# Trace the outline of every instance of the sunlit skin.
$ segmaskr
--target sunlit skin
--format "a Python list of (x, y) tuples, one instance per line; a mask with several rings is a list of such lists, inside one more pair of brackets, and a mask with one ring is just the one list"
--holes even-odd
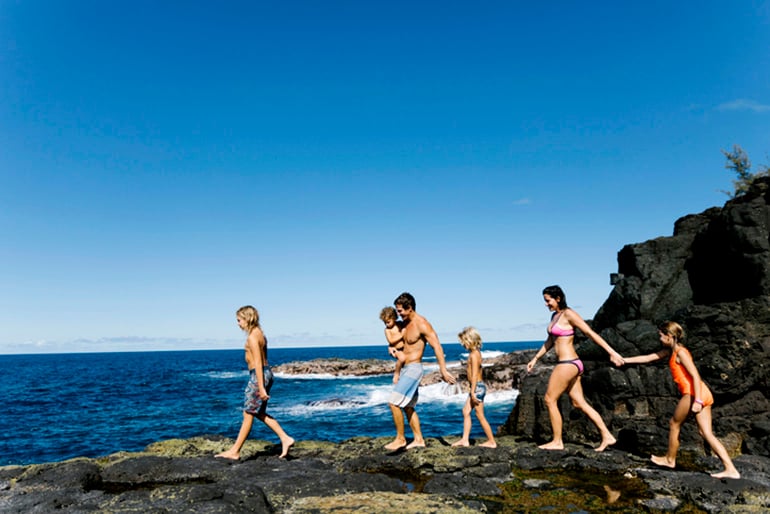
[[(724, 470), (710, 475), (716, 478), (740, 478), (740, 474), (734, 465), (725, 447), (713, 433), (711, 405), (702, 405), (699, 399), (684, 393), (679, 400), (669, 424), (668, 448), (666, 454), (662, 456), (651, 455), (651, 461), (657, 465), (674, 469), (676, 465), (676, 458), (679, 447), (679, 438), (682, 425), (690, 414), (694, 414), (700, 434), (724, 464)], [(623, 359), (623, 364), (645, 364), (670, 357), (672, 351), (676, 351), (679, 345), (675, 337), (670, 334), (659, 331), (658, 335), (663, 349), (657, 352)], [(703, 383), (695, 364), (689, 353), (685, 352), (678, 352), (676, 362), (682, 365), (692, 378), (692, 391), (702, 391)]]
[[(598, 413), (584, 398), (579, 371), (575, 365), (555, 365), (551, 374), (544, 399), (547, 406), (553, 434), (551, 441), (538, 447), (548, 450), (560, 450), (564, 448), (562, 436), (563, 422), (558, 405), (558, 399), (564, 392), (568, 393), (574, 407), (584, 412), (596, 426), (601, 435), (601, 442), (595, 450), (601, 452), (617, 441), (610, 432)], [(563, 329), (578, 329), (609, 353), (612, 363), (622, 363), (620, 355), (612, 349), (608, 343), (589, 327), (577, 312), (569, 308), (560, 309), (560, 298), (554, 298), (544, 293), (543, 298), (547, 308), (554, 313), (554, 317), (559, 316), (556, 326)], [(574, 347), (574, 336), (556, 336), (549, 334), (548, 338), (527, 366), (527, 371), (531, 372), (538, 360), (553, 347), (559, 361), (579, 359)]]
[(393, 384), (397, 383), (400, 375), (401, 368), (403, 367), (405, 360), (405, 356), (403, 352), (403, 329), (400, 323), (394, 318), (388, 318), (383, 321), (385, 326), (384, 333), (389, 345), (388, 349), (391, 356), (397, 359), (397, 361), (393, 378)]
[[(446, 370), (444, 353), (437, 335), (431, 324), (422, 316), (418, 314), (411, 308), (407, 309), (400, 305), (396, 305), (396, 310), (403, 323), (404, 352), (404, 365), (421, 362), (427, 344), (433, 348), (442, 378), (448, 383), (454, 384), (457, 379)], [(408, 407), (402, 408), (389, 403), (396, 431), (396, 435), (393, 441), (384, 447), (389, 450), (397, 450), (405, 447), (408, 449), (426, 446), (421, 430), (419, 418), (414, 408)], [(407, 445), (405, 434), (404, 413), (414, 436), (413, 441)]]
[(461, 446), (466, 447), (470, 445), (470, 434), (472, 426), (471, 411), (475, 411), (477, 417), (487, 438), (484, 443), (478, 445), (482, 447), (496, 448), (497, 446), (492, 430), (484, 414), (484, 404), (475, 395), (476, 387), (478, 382), (482, 381), (482, 359), (480, 351), (477, 348), (473, 349), (469, 348), (467, 344), (461, 340), (461, 343), (465, 349), (469, 351), (469, 355), (467, 363), (467, 374), (469, 382), (469, 396), (465, 403), (462, 411), (463, 417), (463, 431), (461, 439), (452, 444), (452, 446)]
[[(258, 326), (252, 328), (249, 332), (247, 321), (236, 315), (236, 321), (240, 329), (248, 332), (245, 348), (245, 360), (249, 370), (255, 369), (258, 385), (258, 394), (261, 400), (268, 400), (269, 396), (265, 387), (263, 372), (263, 367), (268, 366), (267, 357), (267, 342), (262, 331)], [(244, 411), (242, 424), (235, 442), (229, 450), (216, 454), (216, 457), (236, 460), (240, 459), (240, 450), (245, 443), (252, 428), (255, 417), (267, 425), (279, 437), (282, 447), (280, 458), (285, 458), (295, 441), (282, 428), (276, 419), (265, 413), (255, 415)]]

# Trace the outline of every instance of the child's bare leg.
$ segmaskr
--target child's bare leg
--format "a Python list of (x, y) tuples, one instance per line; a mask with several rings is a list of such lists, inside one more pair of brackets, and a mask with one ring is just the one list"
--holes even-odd
[(583, 394), (581, 380), (578, 376), (570, 389), (570, 397), (574, 406), (584, 412), (599, 430), (602, 438), (600, 445), (594, 450), (600, 452), (606, 449), (607, 447), (616, 443), (616, 439), (609, 430), (599, 414), (585, 399)]
[(664, 456), (651, 455), (651, 461), (657, 465), (672, 468), (676, 468), (676, 461), (679, 445), (679, 437), (682, 425), (686, 419), (690, 411), (692, 399), (690, 395), (686, 395), (681, 398), (669, 423), (668, 449)]
[(414, 437), (413, 441), (407, 445), (407, 449), (418, 447), (425, 447), (425, 442), (422, 435), (421, 428), (418, 415), (413, 407), (406, 407), (404, 410), (411, 429), (413, 433)]
[(487, 441), (478, 445), (483, 447), (496, 448), (497, 446), (491, 427), (488, 422), (484, 414), (483, 403), (479, 403), (475, 409), (476, 415), (481, 425), (484, 432), (487, 437)]
[(703, 437), (723, 463), (724, 469), (722, 472), (711, 474), (712, 477), (719, 478), (732, 478), (736, 479), (740, 478), (740, 474), (734, 465), (725, 447), (713, 433), (712, 428), (711, 406), (705, 406), (696, 416), (696, 420), (698, 424), (700, 432)]
[(256, 416), (271, 429), (274, 431), (281, 441), (282, 447), (282, 451), (278, 458), (284, 458), (287, 456), (290, 449), (296, 441), (284, 431), (276, 419), (269, 415), (265, 414), (260, 414)]
[(251, 414), (244, 411), (242, 424), (236, 440), (230, 449), (227, 450), (216, 455), (216, 457), (225, 458), (235, 460), (240, 459), (240, 450), (248, 437), (252, 427), (254, 416)]
[(396, 450), (405, 447), (407, 443), (405, 438), (404, 429), (405, 429), (403, 412), (399, 407), (389, 403), (396, 431), (396, 438), (390, 443), (384, 446), (386, 450)]
[(538, 447), (542, 449), (553, 450), (560, 450), (564, 448), (562, 437), (562, 419), (558, 405), (558, 400), (562, 393), (567, 390), (570, 383), (575, 378), (577, 371), (571, 370), (565, 366), (557, 366), (553, 370), (549, 380), (548, 387), (544, 399), (549, 415), (550, 420), (552, 427), (553, 439), (549, 442)]
[(468, 398), (462, 410), (463, 418), (463, 431), (461, 439), (452, 444), (452, 446), (462, 446), (466, 447), (469, 446), (469, 437), (471, 429), (471, 420), (470, 416), (471, 408), (471, 403), (470, 398)]

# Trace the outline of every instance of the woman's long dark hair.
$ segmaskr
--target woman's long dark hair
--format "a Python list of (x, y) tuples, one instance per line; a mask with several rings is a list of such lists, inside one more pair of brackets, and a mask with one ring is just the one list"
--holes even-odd
[(565, 294), (559, 285), (553, 285), (544, 288), (542, 294), (550, 296), (552, 298), (557, 300), (557, 303), (560, 310), (564, 310), (568, 307)]

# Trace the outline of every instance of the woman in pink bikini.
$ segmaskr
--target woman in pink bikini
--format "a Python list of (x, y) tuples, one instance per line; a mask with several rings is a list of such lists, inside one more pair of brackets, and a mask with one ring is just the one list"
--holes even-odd
[(590, 406), (584, 397), (580, 378), (584, 371), (584, 367), (574, 348), (574, 329), (578, 329), (606, 351), (614, 364), (619, 365), (623, 362), (621, 356), (584, 321), (578, 313), (567, 307), (565, 294), (559, 286), (548, 286), (543, 291), (543, 297), (546, 305), (553, 313), (548, 329), (548, 336), (544, 344), (526, 366), (529, 373), (539, 359), (554, 346), (558, 361), (551, 374), (544, 399), (547, 406), (552, 427), (553, 439), (549, 442), (539, 446), (541, 449), (560, 450), (564, 448), (562, 437), (562, 418), (558, 405), (558, 398), (567, 390), (574, 407), (584, 412), (600, 431), (602, 439), (601, 444), (594, 450), (602, 451), (617, 441), (610, 432), (596, 410)]

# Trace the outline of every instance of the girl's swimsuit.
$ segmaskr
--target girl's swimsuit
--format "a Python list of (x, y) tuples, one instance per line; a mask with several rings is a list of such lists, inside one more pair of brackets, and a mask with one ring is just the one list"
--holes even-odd
[(549, 334), (556, 337), (569, 336), (574, 336), (574, 329), (571, 328), (567, 329), (562, 328), (557, 325), (558, 321), (561, 317), (561, 313), (557, 314), (559, 315), (554, 315), (554, 317), (549, 325), (547, 330)]
[[(562, 328), (557, 325), (562, 313), (555, 314), (555, 315), (548, 327), (547, 332), (552, 336), (559, 337), (570, 336), (574, 336), (574, 329), (571, 328), (567, 329)], [(577, 367), (578, 371), (578, 376), (582, 376), (584, 369), (582, 361), (578, 358), (570, 360), (562, 360), (557, 362), (557, 364), (571, 364)]]
[[(250, 375), (248, 383), (244, 391), (244, 397), (243, 410), (248, 413), (254, 415), (264, 414), (266, 410), (268, 400), (262, 400), (259, 395), (259, 389), (256, 370), (253, 368), (249, 370)], [(268, 395), (273, 384), (274, 376), (269, 366), (263, 366), (263, 377), (265, 389)]]
[(695, 398), (702, 400), (704, 406), (712, 405), (714, 401), (712, 393), (702, 380), (701, 385), (700, 395), (693, 395), (694, 385), (693, 378), (683, 365), (676, 361), (677, 355), (680, 351), (691, 357), (690, 351), (683, 347), (679, 347), (673, 351), (669, 360), (669, 365), (673, 379), (682, 395), (689, 395)]
[(557, 366), (559, 364), (571, 364), (576, 366), (578, 370), (578, 377), (583, 375), (584, 370), (584, 366), (580, 358), (575, 358), (577, 359), (567, 360), (562, 360), (557, 362)]
[(486, 386), (483, 382), (479, 381), (476, 385), (475, 391), (475, 395), (474, 395), (479, 402), (483, 403), (487, 391), (487, 387)]

